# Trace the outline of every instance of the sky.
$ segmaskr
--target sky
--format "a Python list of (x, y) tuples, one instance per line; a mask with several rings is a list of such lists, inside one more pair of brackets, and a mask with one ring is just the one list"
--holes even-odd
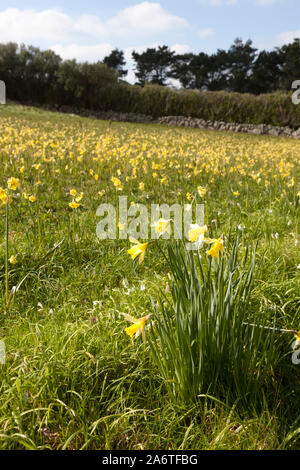
[(131, 54), (133, 50), (141, 52), (147, 48), (165, 44), (178, 53), (193, 52), (202, 52), (212, 53), (219, 49), (228, 49), (236, 37), (246, 40), (250, 38), (257, 49), (271, 49), (291, 41), (296, 37), (300, 37), (300, 0), (151, 0), (147, 1), (131, 0), (90, 0), (86, 1), (64, 0), (39, 1), (35, 0), (16, 0), (4, 1), (0, 0), (0, 42), (13, 42), (29, 44), (45, 49), (51, 48), (64, 59), (75, 58), (79, 61), (100, 61), (116, 47), (124, 51), (129, 71), (127, 81), (134, 82), (134, 75)]

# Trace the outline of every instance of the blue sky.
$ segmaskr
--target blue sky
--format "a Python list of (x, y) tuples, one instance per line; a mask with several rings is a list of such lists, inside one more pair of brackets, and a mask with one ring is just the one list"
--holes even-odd
[[(228, 48), (236, 37), (246, 39), (251, 38), (258, 49), (270, 49), (290, 41), (295, 37), (300, 37), (300, 0), (160, 0), (155, 1), (123, 0), (90, 0), (85, 2), (73, 0), (36, 1), (38, 0), (0, 1), (0, 42), (14, 41), (20, 43), (31, 44), (43, 48), (52, 48), (64, 58), (73, 58), (92, 61), (101, 60), (112, 48), (117, 47), (124, 50), (131, 70), (130, 56), (133, 49), (141, 51), (151, 46), (166, 44), (179, 53), (191, 51), (196, 52), (204, 51), (210, 53), (220, 48)], [(128, 79), (133, 80), (132, 70)]]

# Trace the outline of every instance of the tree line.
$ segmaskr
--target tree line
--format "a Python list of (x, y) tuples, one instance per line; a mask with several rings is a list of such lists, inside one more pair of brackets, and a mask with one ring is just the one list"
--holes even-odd
[(244, 42), (238, 37), (228, 50), (218, 49), (216, 53), (211, 55), (201, 52), (199, 54), (189, 53), (179, 55), (164, 45), (157, 48), (149, 48), (140, 54), (134, 51), (132, 55), (136, 65), (136, 70), (135, 74), (139, 84), (143, 85), (148, 82), (165, 86), (169, 79), (177, 79), (183, 89), (204, 89), (213, 91), (222, 90), (243, 93), (263, 94), (281, 90), (290, 90), (292, 81), (300, 78), (300, 39), (296, 39), (291, 43), (270, 51), (264, 51), (259, 52), (254, 48), (251, 40)]
[[(148, 49), (141, 53), (133, 51), (132, 56), (135, 66), (136, 83), (140, 88), (150, 84), (164, 87), (176, 80), (184, 90), (194, 90), (222, 91), (257, 94), (271, 93), (278, 90), (287, 91), (291, 89), (291, 83), (300, 78), (300, 39), (296, 39), (291, 43), (270, 51), (257, 52), (250, 39), (245, 42), (237, 38), (227, 51), (219, 49), (216, 53), (209, 55), (203, 52), (182, 54), (177, 54), (165, 45)], [(113, 105), (124, 110), (133, 108), (132, 100), (136, 99), (137, 93), (136, 88), (128, 84), (125, 80), (127, 73), (123, 50), (115, 49), (101, 61), (93, 63), (64, 60), (52, 50), (42, 50), (33, 46), (20, 45), (12, 43), (0, 44), (0, 79), (6, 82), (7, 97), (12, 100), (50, 104), (69, 105), (91, 109), (109, 109)], [(118, 92), (123, 102), (116, 103)]]

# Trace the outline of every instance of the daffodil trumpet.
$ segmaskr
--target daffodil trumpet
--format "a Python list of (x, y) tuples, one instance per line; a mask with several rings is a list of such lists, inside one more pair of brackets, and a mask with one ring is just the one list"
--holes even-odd
[(144, 242), (146, 243), (140, 243), (139, 241), (132, 237), (129, 238), (129, 239), (131, 243), (135, 243), (134, 244), (131, 248), (127, 250), (128, 253), (134, 261), (138, 256), (139, 261), (139, 265), (143, 262), (147, 248), (152, 243), (154, 243), (154, 241)]
[(127, 333), (132, 339), (134, 335), (136, 339), (141, 333), (143, 337), (144, 342), (146, 340), (145, 331), (144, 332), (145, 324), (150, 318), (151, 318), (153, 314), (150, 314), (139, 319), (137, 319), (127, 314), (122, 314), (125, 318), (126, 320), (131, 322), (133, 324), (130, 326), (125, 328), (126, 335)]
[(213, 241), (212, 246), (207, 252), (207, 254), (215, 258), (218, 258), (220, 251), (222, 255), (224, 251), (224, 243), (222, 237), (217, 238), (219, 239)]
[(188, 237), (189, 241), (193, 243), (200, 239), (202, 243), (204, 240), (204, 235), (207, 230), (208, 230), (206, 225), (204, 226), (200, 226), (197, 224), (191, 224), (190, 229), (188, 233)]
[(158, 234), (158, 238), (159, 237), (165, 233), (167, 233), (166, 232), (170, 234), (171, 230), (170, 223), (174, 220), (172, 219), (167, 219), (161, 218), (155, 222), (154, 223), (152, 226)]

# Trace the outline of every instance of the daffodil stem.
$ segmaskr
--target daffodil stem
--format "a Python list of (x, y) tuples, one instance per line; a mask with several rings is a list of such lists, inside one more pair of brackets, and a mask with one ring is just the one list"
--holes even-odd
[(7, 303), (9, 296), (9, 284), (8, 265), (9, 245), (9, 193), (7, 189), (7, 193), (6, 214), (6, 222), (5, 243), (5, 278), (6, 292), (6, 296), (5, 298)]
[(292, 333), (297, 333), (297, 330), (281, 329), (278, 328), (265, 326), (259, 325), (243, 322), (244, 325), (250, 326), (257, 327), (265, 329), (277, 331), (281, 332)]
[(164, 259), (166, 260), (167, 264), (169, 264), (169, 261), (165, 253), (161, 247), (159, 243), (157, 243), (157, 245)]

